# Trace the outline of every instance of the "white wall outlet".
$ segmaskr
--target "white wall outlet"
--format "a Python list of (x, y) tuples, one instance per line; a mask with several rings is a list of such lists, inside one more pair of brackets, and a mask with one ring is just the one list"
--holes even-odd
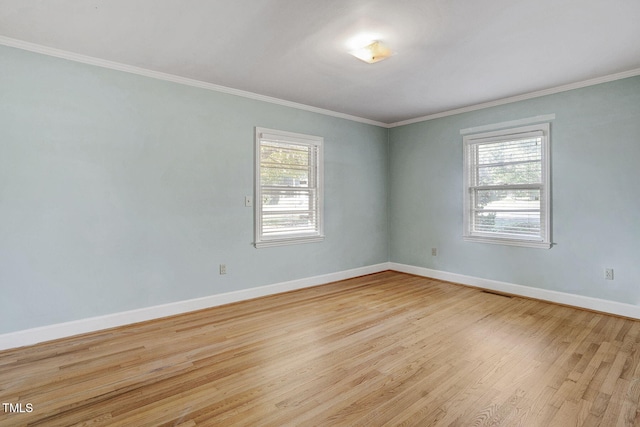
[(253, 205), (253, 198), (250, 196), (245, 196), (245, 207), (252, 207)]
[(222, 275), (226, 274), (227, 273), (226, 269), (226, 265), (224, 264), (220, 264), (219, 269), (219, 274)]
[(607, 280), (613, 280), (614, 278), (614, 270), (611, 268), (606, 268), (604, 272), (604, 278)]
[(433, 256), (437, 256), (437, 248), (432, 248), (431, 251), (431, 255)]

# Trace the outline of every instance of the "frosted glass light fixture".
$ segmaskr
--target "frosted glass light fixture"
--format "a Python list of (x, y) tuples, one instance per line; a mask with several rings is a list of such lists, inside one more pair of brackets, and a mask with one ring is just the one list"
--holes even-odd
[(392, 51), (385, 45), (379, 41), (374, 41), (369, 44), (363, 47), (352, 50), (348, 53), (365, 62), (370, 63), (375, 63), (387, 58), (392, 55)]

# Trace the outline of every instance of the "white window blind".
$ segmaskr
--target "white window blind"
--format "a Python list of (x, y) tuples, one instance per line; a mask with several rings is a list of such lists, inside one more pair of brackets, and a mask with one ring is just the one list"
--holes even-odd
[(464, 236), (466, 240), (534, 247), (550, 247), (549, 123), (464, 136), (465, 164), (465, 195)]
[(258, 247), (318, 241), (323, 239), (322, 220), (322, 138), (287, 132), (256, 128), (256, 204), (255, 245)]

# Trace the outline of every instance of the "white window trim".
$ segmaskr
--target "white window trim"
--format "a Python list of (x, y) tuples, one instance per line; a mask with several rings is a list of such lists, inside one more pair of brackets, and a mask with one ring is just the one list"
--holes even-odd
[[(550, 164), (550, 123), (540, 123), (540, 124), (504, 129), (488, 132), (469, 134), (463, 136), (464, 166), (463, 178), (464, 182), (464, 192), (463, 237), (465, 241), (505, 245), (548, 249), (552, 246), (551, 239), (551, 187)], [(511, 136), (524, 134), (534, 132), (542, 132), (541, 162), (543, 182), (540, 184), (542, 209), (541, 210), (541, 221), (544, 215), (544, 221), (542, 235), (540, 239), (519, 239), (512, 236), (495, 233), (488, 233), (472, 232), (471, 227), (472, 210), (470, 192), (471, 183), (469, 173), (470, 166), (468, 157), (470, 151), (469, 146), (484, 140), (492, 140), (507, 139)]]
[[(320, 137), (278, 130), (256, 127), (255, 132), (255, 168), (254, 238), (254, 244), (256, 248), (279, 246), (324, 241), (324, 222), (323, 205), (324, 199), (323, 184), (324, 180), (323, 155), (323, 145), (324, 139)], [(279, 141), (317, 147), (316, 181), (317, 203), (317, 232), (291, 233), (286, 237), (280, 236), (265, 238), (262, 234), (262, 189), (260, 177), (261, 159), (261, 139), (268, 139), (272, 141)]]

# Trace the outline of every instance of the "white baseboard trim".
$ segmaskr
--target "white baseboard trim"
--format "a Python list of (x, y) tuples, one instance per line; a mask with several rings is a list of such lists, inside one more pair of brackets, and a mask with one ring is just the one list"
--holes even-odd
[(0, 350), (20, 347), (72, 336), (155, 319), (265, 296), (291, 291), (389, 270), (407, 273), (519, 296), (527, 297), (636, 319), (640, 319), (640, 307), (629, 304), (515, 284), (391, 262), (387, 262), (359, 268), (253, 288), (160, 305), (68, 322), (29, 329), (0, 335)]
[(374, 265), (274, 284), (182, 301), (111, 314), (13, 332), (0, 335), (0, 350), (20, 347), (72, 336), (155, 319), (255, 298), (319, 285), (389, 270), (389, 263), (382, 263)]
[(550, 290), (537, 288), (459, 274), (391, 262), (390, 269), (396, 271), (447, 281), (489, 290), (546, 301), (630, 318), (640, 319), (640, 307), (635, 305)]

